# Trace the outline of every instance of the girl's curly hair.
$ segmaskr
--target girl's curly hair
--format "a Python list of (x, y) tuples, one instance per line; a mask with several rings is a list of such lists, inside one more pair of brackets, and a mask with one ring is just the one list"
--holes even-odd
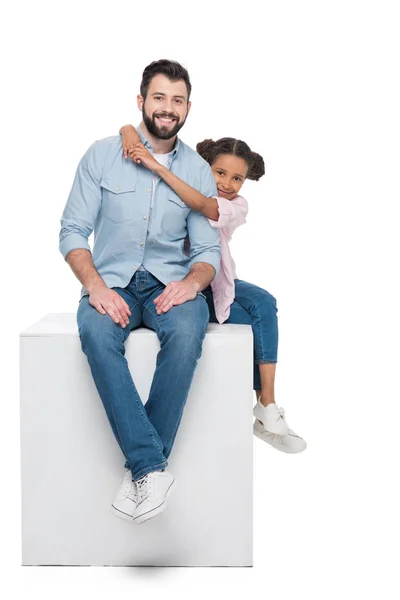
[(259, 154), (252, 152), (250, 148), (244, 141), (233, 138), (226, 137), (215, 141), (208, 139), (198, 143), (196, 147), (197, 151), (211, 166), (219, 155), (226, 154), (236, 156), (243, 159), (247, 163), (248, 167), (247, 179), (258, 181), (265, 173), (265, 166), (263, 158)]

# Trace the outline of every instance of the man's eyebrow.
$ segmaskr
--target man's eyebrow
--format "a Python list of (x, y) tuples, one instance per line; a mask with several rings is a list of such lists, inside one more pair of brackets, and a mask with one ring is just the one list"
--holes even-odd
[[(155, 95), (160, 95), (165, 96), (165, 93), (161, 92), (156, 92), (152, 93), (153, 97)], [(175, 95), (172, 97), (177, 98), (185, 99), (185, 96), (181, 95)]]

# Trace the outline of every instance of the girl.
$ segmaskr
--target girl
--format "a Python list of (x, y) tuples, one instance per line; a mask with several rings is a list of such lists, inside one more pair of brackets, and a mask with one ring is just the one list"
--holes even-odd
[(159, 163), (143, 145), (138, 134), (132, 125), (126, 125), (120, 129), (125, 157), (143, 165), (165, 181), (191, 209), (201, 212), (207, 217), (211, 226), (220, 229), (221, 253), (221, 264), (219, 273), (207, 288), (201, 291), (206, 297), (210, 313), (210, 322), (248, 324), (252, 326), (254, 341), (254, 389), (256, 393), (256, 404), (253, 411), (256, 418), (253, 429), (255, 435), (281, 451), (289, 453), (297, 453), (306, 449), (306, 442), (289, 428), (284, 418), (284, 409), (275, 405), (274, 386), (278, 341), (277, 309), (275, 298), (265, 290), (250, 283), (237, 279), (235, 264), (230, 254), (229, 243), (236, 228), (245, 223), (248, 210), (247, 201), (238, 194), (246, 178), (258, 181), (265, 172), (264, 162), (261, 156), (251, 151), (245, 142), (230, 137), (215, 141), (208, 139), (196, 145), (196, 150), (211, 166), (217, 184), (218, 196), (207, 198), (180, 179)]

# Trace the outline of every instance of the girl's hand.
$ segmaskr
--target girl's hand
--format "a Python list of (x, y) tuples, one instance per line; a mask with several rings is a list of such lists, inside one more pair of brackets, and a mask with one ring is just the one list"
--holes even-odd
[(131, 125), (126, 125), (121, 128), (119, 133), (122, 135), (122, 142), (124, 157), (126, 159), (128, 158), (129, 150), (131, 150), (136, 143), (140, 143), (140, 137), (135, 128)]
[(138, 164), (142, 164), (151, 171), (156, 172), (160, 168), (160, 164), (145, 147), (142, 143), (138, 143), (133, 146), (133, 148), (127, 152), (132, 161)]

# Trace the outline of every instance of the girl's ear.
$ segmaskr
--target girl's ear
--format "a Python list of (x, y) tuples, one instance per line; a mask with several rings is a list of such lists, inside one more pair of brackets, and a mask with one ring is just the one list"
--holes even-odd
[(137, 96), (137, 105), (139, 110), (142, 111), (143, 106), (144, 102), (144, 101), (143, 97), (139, 94)]

